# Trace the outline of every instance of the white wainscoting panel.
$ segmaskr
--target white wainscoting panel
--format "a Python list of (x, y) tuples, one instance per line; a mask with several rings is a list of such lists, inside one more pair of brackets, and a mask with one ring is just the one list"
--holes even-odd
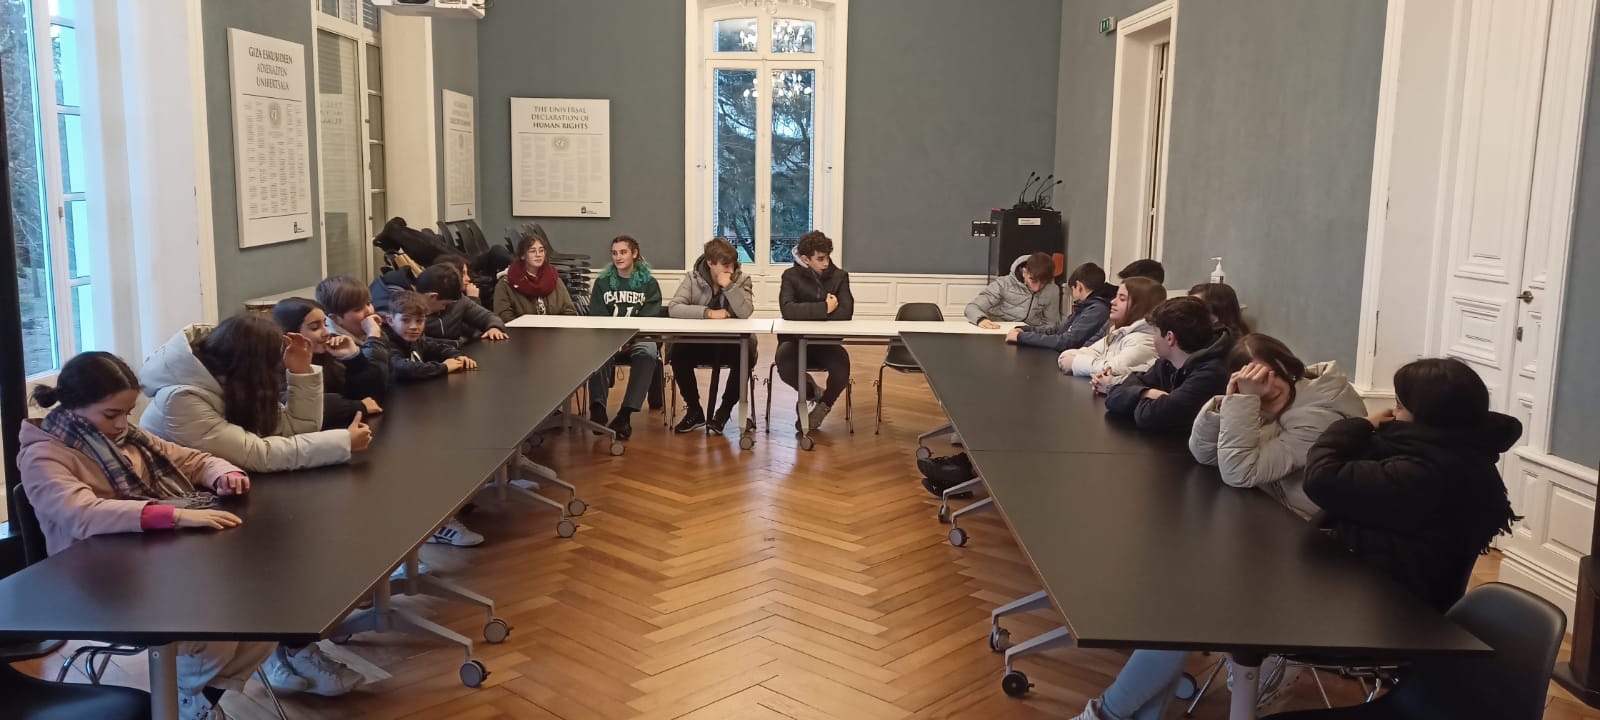
[(1539, 594), (1571, 615), (1577, 588), (1578, 562), (1589, 550), (1595, 508), (1597, 470), (1556, 457), (1519, 448), (1507, 456), (1504, 475), (1511, 501), (1524, 520), (1515, 527), (1512, 537), (1501, 537), (1498, 544), (1504, 555), (1499, 579)]

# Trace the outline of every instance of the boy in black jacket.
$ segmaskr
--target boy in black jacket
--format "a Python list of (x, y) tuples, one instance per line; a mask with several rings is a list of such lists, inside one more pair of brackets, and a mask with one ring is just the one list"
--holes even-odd
[(1523, 429), (1518, 419), (1489, 410), (1489, 392), (1473, 368), (1452, 358), (1418, 360), (1401, 367), (1393, 377), (1398, 407), (1363, 418), (1349, 418), (1332, 424), (1308, 453), (1305, 492), (1326, 514), (1326, 522), (1348, 550), (1379, 567), (1442, 613), (1464, 596), (1473, 566), (1498, 534), (1509, 534), (1512, 523), (1517, 521), (1497, 467), (1499, 456), (1519, 442)]
[[(1225, 363), (1234, 340), (1227, 331), (1214, 328), (1211, 314), (1203, 302), (1191, 297), (1167, 299), (1151, 312), (1148, 321), (1156, 330), (1155, 348), (1159, 359), (1150, 370), (1132, 375), (1110, 391), (1105, 402), (1107, 412), (1131, 417), (1140, 429), (1153, 431), (1188, 430), (1206, 401), (1225, 392), (1231, 374)], [(1095, 378), (1096, 389), (1101, 388), (1101, 378)]]
[(476, 368), (476, 362), (462, 354), (455, 343), (425, 336), (424, 329), (431, 308), (429, 298), (416, 292), (402, 291), (392, 296), (391, 301), (394, 309), (385, 328), (391, 350), (390, 354), (393, 379), (402, 382), (425, 380)]
[(490, 310), (464, 294), (468, 280), (465, 273), (465, 266), (446, 261), (434, 264), (420, 274), (415, 282), (416, 291), (430, 298), (431, 312), (425, 327), (426, 335), (465, 346), (481, 338), (486, 341), (508, 340), (504, 322)]
[[(782, 273), (779, 300), (781, 314), (784, 319), (799, 321), (852, 320), (854, 302), (846, 271), (832, 263), (833, 241), (821, 232), (814, 230), (802, 235), (795, 248), (795, 264)], [(843, 347), (811, 345), (807, 349), (807, 368), (827, 371), (827, 385), (819, 392), (809, 377), (805, 379), (805, 399), (813, 403), (806, 426), (814, 430), (819, 427), (849, 383), (851, 367), (848, 354)], [(778, 373), (785, 383), (799, 390), (798, 343), (796, 339), (780, 337), (775, 356)]]

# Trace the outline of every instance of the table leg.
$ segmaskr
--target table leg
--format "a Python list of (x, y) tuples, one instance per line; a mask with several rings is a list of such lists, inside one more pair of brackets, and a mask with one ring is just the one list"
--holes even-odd
[(175, 720), (179, 719), (176, 653), (177, 647), (176, 643), (166, 645), (153, 645), (147, 648), (147, 655), (151, 703), (151, 712), (153, 720)]
[(749, 395), (750, 377), (754, 370), (750, 367), (749, 348), (749, 341), (753, 340), (753, 336), (739, 336), (739, 342), (740, 370), (738, 375), (730, 380), (739, 383), (739, 425), (740, 447), (745, 450), (753, 448), (754, 436), (749, 427), (750, 410), (749, 405), (751, 399)]
[(1262, 657), (1239, 654), (1231, 654), (1233, 666), (1233, 680), (1231, 688), (1230, 720), (1255, 720), (1259, 689), (1259, 676)]
[(797, 376), (797, 419), (800, 429), (800, 437), (799, 444), (802, 450), (812, 450), (812, 442), (808, 435), (811, 430), (809, 423), (809, 416), (807, 405), (807, 393), (810, 383), (807, 371), (807, 341), (804, 335), (798, 338), (798, 363), (799, 371)]

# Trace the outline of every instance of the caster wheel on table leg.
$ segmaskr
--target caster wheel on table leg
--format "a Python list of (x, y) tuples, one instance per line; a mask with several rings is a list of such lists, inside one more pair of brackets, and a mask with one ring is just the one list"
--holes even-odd
[(620, 442), (615, 441), (611, 443), (609, 451), (612, 456), (620, 456), (624, 454), (625, 450), (625, 446)]
[(338, 635), (330, 637), (329, 640), (336, 645), (346, 645), (352, 640), (352, 636), (347, 634), (345, 635)]
[(809, 436), (801, 436), (799, 443), (800, 448), (805, 451), (810, 451), (814, 449), (815, 445), (815, 441)]
[(485, 665), (476, 659), (470, 659), (461, 666), (459, 672), (460, 680), (464, 686), (472, 688), (480, 687), (490, 674)]
[(1174, 695), (1176, 699), (1187, 702), (1194, 699), (1198, 691), (1198, 684), (1196, 678), (1192, 675), (1188, 673), (1183, 673), (1180, 678), (1174, 691)]
[(558, 537), (563, 538), (570, 538), (574, 536), (576, 531), (576, 526), (571, 520), (565, 519), (561, 519), (556, 526)]
[(1015, 698), (1021, 698), (1028, 694), (1033, 686), (1028, 680), (1026, 675), (1019, 671), (1012, 671), (1005, 674), (1002, 679), (1002, 688), (1006, 695)]
[(928, 459), (932, 457), (932, 450), (924, 446), (918, 446), (915, 454), (918, 459)]
[(941, 504), (937, 514), (938, 521), (942, 524), (949, 524), (950, 520), (950, 509), (948, 505)]
[(989, 638), (989, 647), (992, 652), (1001, 653), (1010, 647), (1011, 640), (1009, 631), (1003, 628), (996, 627), (991, 630)]
[(752, 450), (755, 443), (754, 437), (750, 434), (754, 430), (747, 430), (740, 438), (739, 445), (742, 450)]
[(512, 629), (507, 622), (499, 618), (493, 618), (486, 623), (483, 629), (483, 636), (486, 641), (492, 644), (498, 644), (504, 642), (508, 637)]
[(582, 499), (574, 498), (569, 501), (566, 507), (568, 515), (573, 516), (581, 516), (587, 511), (587, 505)]
[(957, 547), (964, 547), (969, 538), (965, 530), (958, 528), (952, 528), (949, 532), (949, 541), (952, 546)]

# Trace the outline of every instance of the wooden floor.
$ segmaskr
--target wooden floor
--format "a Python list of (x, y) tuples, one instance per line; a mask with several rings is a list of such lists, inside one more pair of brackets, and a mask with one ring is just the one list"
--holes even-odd
[[(761, 434), (754, 452), (740, 453), (734, 438), (670, 435), (657, 412), (636, 416), (636, 431), (625, 456), (612, 459), (586, 434), (551, 434), (538, 459), (579, 485), (590, 506), (574, 539), (556, 539), (552, 514), (523, 502), (486, 500), (463, 519), (489, 541), (474, 550), (427, 546), (423, 557), (435, 572), (492, 597), (514, 630), (507, 643), (476, 648), (492, 674), (482, 689), (465, 689), (456, 678), (462, 652), (427, 638), (359, 636), (346, 647), (324, 646), (368, 675), (369, 685), (344, 698), (284, 697), (291, 718), (593, 718), (864, 720), (880, 718), (1071, 718), (1114, 677), (1125, 656), (1116, 652), (1063, 649), (1018, 663), (1037, 686), (1028, 700), (1009, 699), (1000, 690), (1001, 659), (986, 648), (989, 610), (997, 604), (1039, 589), (1033, 574), (1002, 524), (993, 515), (971, 522), (968, 547), (952, 548), (935, 516), (936, 503), (920, 489), (912, 452), (916, 435), (943, 422), (921, 377), (889, 373), (883, 434), (873, 435), (873, 379), (882, 349), (854, 348), (856, 431), (850, 434), (839, 411), (823, 427), (816, 452), (798, 452), (792, 430), (794, 395), (779, 383), (772, 434)], [(485, 617), (471, 608), (409, 597), (400, 601), (469, 636), (478, 637)], [(257, 682), (248, 694), (223, 701), (231, 717), (274, 718)], [(118, 660), (106, 682), (145, 686), (143, 658)], [(1547, 719), (1600, 718), (1555, 689)], [(1060, 623), (1050, 612), (1007, 622), (1018, 640)], [(1196, 713), (1197, 718), (1225, 718), (1227, 693), (1213, 691)], [(1329, 678), (1335, 700), (1355, 701), (1357, 688)], [(1319, 703), (1312, 685), (1297, 686), (1295, 708)], [(1498, 557), (1480, 566), (1480, 580), (1494, 579)], [(1212, 658), (1196, 656), (1193, 670), (1203, 672)]]

